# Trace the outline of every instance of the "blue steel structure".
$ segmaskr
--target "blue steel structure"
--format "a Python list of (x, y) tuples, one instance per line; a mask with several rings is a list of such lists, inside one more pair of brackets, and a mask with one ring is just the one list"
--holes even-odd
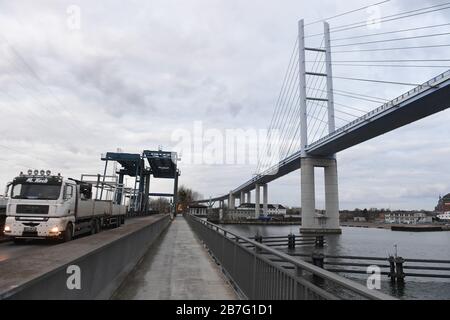
[[(106, 173), (109, 161), (116, 161), (121, 165), (121, 169), (116, 172), (119, 176), (119, 186), (114, 203), (121, 204), (123, 195), (124, 183), (124, 176), (135, 177), (135, 183), (133, 192), (130, 196), (130, 214), (147, 214), (149, 211), (149, 197), (157, 195), (164, 197), (173, 197), (173, 207), (175, 212), (177, 205), (178, 179), (180, 172), (177, 167), (177, 153), (173, 152), (144, 150), (142, 154), (138, 154), (109, 152), (100, 159), (105, 162), (104, 177)], [(157, 193), (150, 194), (150, 184), (151, 174), (154, 178), (169, 179), (174, 179), (174, 189), (173, 194)], [(149, 166), (146, 166), (146, 159)]]

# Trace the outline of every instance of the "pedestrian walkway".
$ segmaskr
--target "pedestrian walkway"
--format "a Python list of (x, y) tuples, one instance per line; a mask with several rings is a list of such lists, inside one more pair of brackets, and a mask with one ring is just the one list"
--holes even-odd
[(237, 298), (233, 290), (227, 282), (220, 270), (208, 254), (183, 217), (177, 217), (171, 224), (168, 229), (146, 254), (142, 261), (128, 277), (116, 293), (113, 299), (162, 300), (229, 300)]

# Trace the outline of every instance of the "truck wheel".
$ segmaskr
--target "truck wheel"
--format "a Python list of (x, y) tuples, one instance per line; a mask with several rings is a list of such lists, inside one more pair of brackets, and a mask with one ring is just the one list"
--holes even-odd
[(68, 223), (68, 225), (67, 225), (63, 235), (63, 242), (68, 242), (72, 240), (73, 236), (73, 228), (72, 223)]

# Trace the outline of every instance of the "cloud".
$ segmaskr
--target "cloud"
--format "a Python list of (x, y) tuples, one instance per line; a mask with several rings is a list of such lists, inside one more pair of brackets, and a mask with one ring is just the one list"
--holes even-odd
[[(45, 1), (28, 1), (0, 2), (0, 37), (2, 45), (0, 49), (0, 106), (2, 113), (0, 132), (0, 185), (4, 185), (21, 170), (45, 167), (76, 178), (82, 173), (99, 173), (102, 169), (100, 154), (120, 147), (123, 151), (136, 152), (161, 146), (168, 149), (174, 146), (171, 136), (176, 129), (185, 128), (191, 130), (195, 121), (201, 120), (206, 128), (216, 128), (223, 131), (230, 128), (266, 129), (270, 123), (297, 32), (297, 20), (305, 16), (309, 22), (361, 7), (361, 1), (323, 1), (308, 3), (292, 0), (283, 1), (283, 5), (276, 1), (162, 0), (95, 3), (91, 1), (77, 1), (81, 14), (81, 30), (67, 29), (68, 7), (73, 1)], [(343, 152), (339, 156), (341, 208), (374, 206), (416, 208), (433, 208), (439, 193), (449, 193), (450, 184), (445, 177), (450, 168), (448, 143), (450, 114), (446, 111)], [(181, 162), (182, 175), (181, 183), (190, 186), (206, 196), (223, 194), (250, 178), (255, 170), (253, 166), (227, 166), (185, 165)], [(334, 75), (422, 83), (443, 70), (439, 69), (408, 69), (335, 66)], [(334, 54), (334, 60), (363, 60), (400, 59), (442, 58), (448, 56), (449, 50), (424, 49), (411, 51)], [(333, 38), (449, 22), (448, 11), (383, 24), (381, 31), (364, 28), (346, 33), (334, 33)], [(299, 176), (298, 171), (270, 185), (270, 200), (292, 206), (299, 206)], [(335, 80), (335, 88), (387, 99), (391, 99), (410, 89), (406, 86), (388, 86)], [(437, 1), (416, 1), (395, 1), (380, 7), (381, 16), (441, 3)], [(367, 110), (377, 107), (377, 103), (336, 96), (339, 103)], [(333, 27), (367, 19), (368, 13), (364, 11), (330, 21)], [(338, 126), (350, 121), (353, 111), (337, 106)], [(398, 43), (394, 45), (439, 44), (443, 39), (431, 38)], [(307, 34), (322, 32), (322, 26), (318, 24), (307, 27)], [(170, 192), (170, 182), (158, 182), (153, 185)], [(411, 31), (391, 37), (411, 36), (428, 33)], [(308, 46), (318, 46), (321, 38), (308, 38)], [(375, 44), (372, 48), (384, 48), (387, 44)], [(318, 205), (323, 204), (323, 197), (318, 195)]]

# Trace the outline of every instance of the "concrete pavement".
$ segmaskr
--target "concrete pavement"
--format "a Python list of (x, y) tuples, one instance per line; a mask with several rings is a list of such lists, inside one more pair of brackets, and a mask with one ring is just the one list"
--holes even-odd
[(182, 216), (175, 219), (168, 229), (152, 247), (140, 263), (124, 282), (112, 299), (165, 300), (228, 300), (237, 299), (235, 292), (226, 281), (223, 275)]
[[(2, 241), (0, 237), (0, 262), (5, 261), (9, 259), (16, 258), (26, 255), (29, 255), (41, 249), (46, 248), (46, 250), (52, 250), (54, 246), (60, 244), (56, 241), (48, 240), (30, 240), (23, 244), (14, 244), (11, 240), (5, 239), (8, 241)], [(145, 219), (145, 217), (138, 217), (134, 218), (129, 218), (125, 220), (125, 225), (132, 223), (141, 219)], [(90, 235), (81, 235), (76, 238), (84, 238)]]
[(47, 241), (35, 241), (30, 244), (24, 245), (20, 245), (14, 244), (11, 240), (6, 242), (0, 243), (0, 262), (30, 254), (31, 253), (44, 247), (49, 247), (55, 244)]

